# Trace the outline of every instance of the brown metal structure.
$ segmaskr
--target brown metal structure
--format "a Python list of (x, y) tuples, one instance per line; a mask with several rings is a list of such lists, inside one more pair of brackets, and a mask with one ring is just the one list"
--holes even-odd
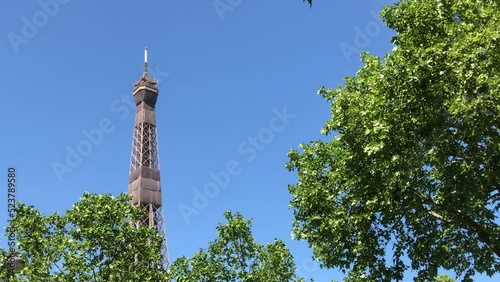
[(170, 263), (169, 259), (164, 217), (162, 206), (162, 197), (160, 181), (160, 172), (158, 142), (156, 124), (156, 114), (155, 107), (158, 95), (157, 81), (148, 75), (147, 52), (147, 47), (145, 50), (144, 71), (140, 79), (135, 83), (133, 93), (136, 106), (136, 114), (135, 118), (130, 172), (128, 188), (128, 193), (132, 196), (131, 205), (138, 205), (146, 211), (147, 215), (140, 222), (134, 223), (136, 227), (143, 226), (155, 228), (164, 239), (164, 243), (162, 249), (164, 267), (168, 269)]

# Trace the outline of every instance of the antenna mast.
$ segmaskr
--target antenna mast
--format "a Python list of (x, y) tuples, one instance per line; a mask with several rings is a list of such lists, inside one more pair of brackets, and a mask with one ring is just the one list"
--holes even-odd
[(148, 73), (148, 64), (147, 59), (148, 53), (148, 49), (149, 48), (145, 47), (144, 54), (144, 72), (147, 73)]

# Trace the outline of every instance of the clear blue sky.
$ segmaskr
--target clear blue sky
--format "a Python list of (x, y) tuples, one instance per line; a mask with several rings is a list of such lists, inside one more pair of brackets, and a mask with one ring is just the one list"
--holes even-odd
[[(5, 180), (7, 167), (14, 165), (18, 171), (18, 200), (34, 205), (46, 214), (68, 209), (85, 191), (116, 194), (127, 191), (134, 113), (129, 105), (133, 84), (142, 74), (143, 47), (148, 45), (151, 73), (161, 82), (157, 110), (162, 184), (168, 241), (171, 260), (183, 255), (189, 256), (215, 238), (215, 228), (227, 209), (242, 212), (245, 217), (254, 217), (253, 231), (257, 241), (263, 243), (278, 237), (285, 241), (295, 257), (300, 275), (321, 282), (344, 276), (337, 270), (322, 270), (310, 259), (312, 252), (305, 243), (290, 240), (292, 211), (288, 209), (289, 196), (287, 184), (296, 182), (296, 175), (285, 169), (288, 151), (303, 142), (323, 138), (319, 131), (329, 115), (329, 106), (315, 93), (321, 86), (334, 87), (343, 81), (344, 76), (353, 75), (360, 64), (358, 50), (366, 50), (381, 55), (391, 50), (390, 39), (393, 33), (381, 24), (377, 16), (382, 7), (391, 1), (338, 1), (316, 0), (311, 10), (303, 1), (228, 0), (208, 1), (97, 1), (44, 0), (38, 1), (4, 1), (0, 13), (0, 74), (2, 89), (2, 137), (0, 141), (1, 179)], [(197, 191), (202, 191), (212, 180), (211, 174), (229, 170), (234, 172), (209, 199), (192, 204)], [(6, 201), (1, 199), (0, 226), (6, 226)], [(81, 159), (67, 161), (68, 150), (79, 150)], [(57, 162), (72, 170), (56, 173), (52, 165)], [(190, 206), (197, 214), (184, 215), (180, 208)], [(478, 277), (476, 281), (491, 281), (495, 279)], [(6, 240), (1, 236), (0, 247), (6, 247)], [(84, 132), (94, 134), (95, 140), (86, 136)], [(102, 133), (102, 138), (97, 138), (96, 129)]]

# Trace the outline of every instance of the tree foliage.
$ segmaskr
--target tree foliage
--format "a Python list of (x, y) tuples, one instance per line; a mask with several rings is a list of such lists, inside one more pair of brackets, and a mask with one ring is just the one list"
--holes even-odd
[(442, 274), (440, 275), (436, 278), (435, 282), (455, 282), (455, 279), (452, 278), (446, 275)]
[(173, 280), (181, 282), (200, 281), (260, 281), (264, 282), (303, 281), (303, 279), (297, 279), (295, 273), (296, 268), (291, 254), (282, 241), (278, 239), (264, 246), (255, 242), (251, 232), (251, 220), (245, 220), (240, 213), (234, 214), (227, 210), (225, 216), (227, 223), (218, 225), (217, 229), (218, 237), (210, 243), (207, 249), (202, 249), (190, 258), (180, 257), (172, 263), (170, 273)]
[(498, 219), (500, 204), (500, 5), (498, 1), (478, 0), (405, 0), (384, 8), (381, 14), (386, 24), (396, 32), (393, 52), (382, 58), (362, 53), (363, 67), (336, 89), (320, 89), (319, 93), (331, 104), (332, 118), (325, 123), (322, 133), (333, 136), (329, 142), (316, 141), (301, 145), (301, 150), (291, 149), (287, 168), (298, 172), (298, 183), (289, 186), (295, 219), (293, 232), (297, 238), (308, 241), (316, 256), (325, 267), (336, 267), (365, 275), (375, 281), (401, 280), (406, 269), (417, 271), (417, 281), (432, 280), (437, 276), (438, 267), (453, 270), (467, 281), (476, 272), (491, 275), (500, 271), (500, 228)]
[(56, 212), (47, 216), (40, 213), (36, 208), (21, 203), (16, 206), (17, 214), (11, 225), (15, 226), (18, 243), (18, 252), (27, 265), (17, 277), (15, 281), (45, 282), (50, 281), (58, 282), (91, 281), (163, 281), (166, 273), (161, 267), (162, 259), (160, 250), (163, 238), (153, 229), (143, 227), (136, 229), (129, 222), (138, 221), (145, 213), (139, 208), (128, 205), (130, 197), (124, 194), (117, 197), (110, 195), (100, 195), (85, 193), (79, 201), (62, 216)]

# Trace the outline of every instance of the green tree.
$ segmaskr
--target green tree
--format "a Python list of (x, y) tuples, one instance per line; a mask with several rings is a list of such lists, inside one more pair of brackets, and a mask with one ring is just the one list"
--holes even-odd
[(44, 282), (48, 281), (63, 282), (86, 281), (164, 281), (166, 273), (161, 267), (162, 259), (160, 250), (162, 242), (161, 236), (153, 229), (143, 227), (136, 229), (130, 223), (138, 220), (145, 215), (141, 209), (128, 204), (130, 197), (124, 194), (115, 197), (111, 195), (100, 195), (84, 193), (81, 199), (62, 216), (56, 212), (47, 216), (43, 215), (34, 207), (19, 203), (16, 208), (17, 214), (11, 225), (15, 226), (18, 243), (18, 253), (26, 263), (26, 267), (17, 276), (15, 281)]
[(455, 282), (455, 279), (452, 278), (446, 275), (442, 274), (440, 275), (436, 278), (435, 282)]
[(180, 257), (173, 262), (170, 269), (171, 278), (180, 282), (203, 281), (260, 281), (264, 282), (305, 281), (301, 279), (297, 279), (295, 273), (296, 269), (293, 258), (283, 242), (278, 239), (264, 246), (255, 242), (251, 232), (251, 219), (246, 221), (240, 213), (233, 214), (229, 210), (224, 214), (227, 221), (225, 225), (219, 224), (217, 228), (218, 237), (208, 245), (208, 249), (202, 249), (190, 258)]
[[(350, 272), (348, 277), (344, 278), (341, 282), (373, 282), (373, 279), (369, 279), (365, 274), (359, 273), (354, 273)], [(442, 275), (437, 276), (435, 280), (431, 281), (438, 282), (455, 282), (456, 280), (444, 274), (440, 274)], [(334, 282), (336, 281), (331, 281)]]
[(290, 204), (295, 216), (293, 232), (298, 239), (307, 240), (324, 267), (336, 267), (365, 275), (375, 281), (401, 280), (406, 269), (417, 271), (417, 281), (432, 280), (437, 276), (438, 268), (453, 270), (467, 281), (476, 272), (491, 275), (500, 271), (500, 228), (498, 221), (500, 202), (500, 5), (497, 0), (405, 0), (384, 8), (381, 15), (387, 25), (396, 32), (393, 42), (395, 49), (383, 59), (362, 53), (362, 66), (353, 77), (347, 77), (344, 84), (335, 89), (320, 89), (319, 93), (330, 103), (332, 118), (325, 123), (322, 133), (332, 136), (331, 140), (310, 142), (290, 151), (288, 169), (298, 172), (298, 182), (288, 187), (293, 197)]

